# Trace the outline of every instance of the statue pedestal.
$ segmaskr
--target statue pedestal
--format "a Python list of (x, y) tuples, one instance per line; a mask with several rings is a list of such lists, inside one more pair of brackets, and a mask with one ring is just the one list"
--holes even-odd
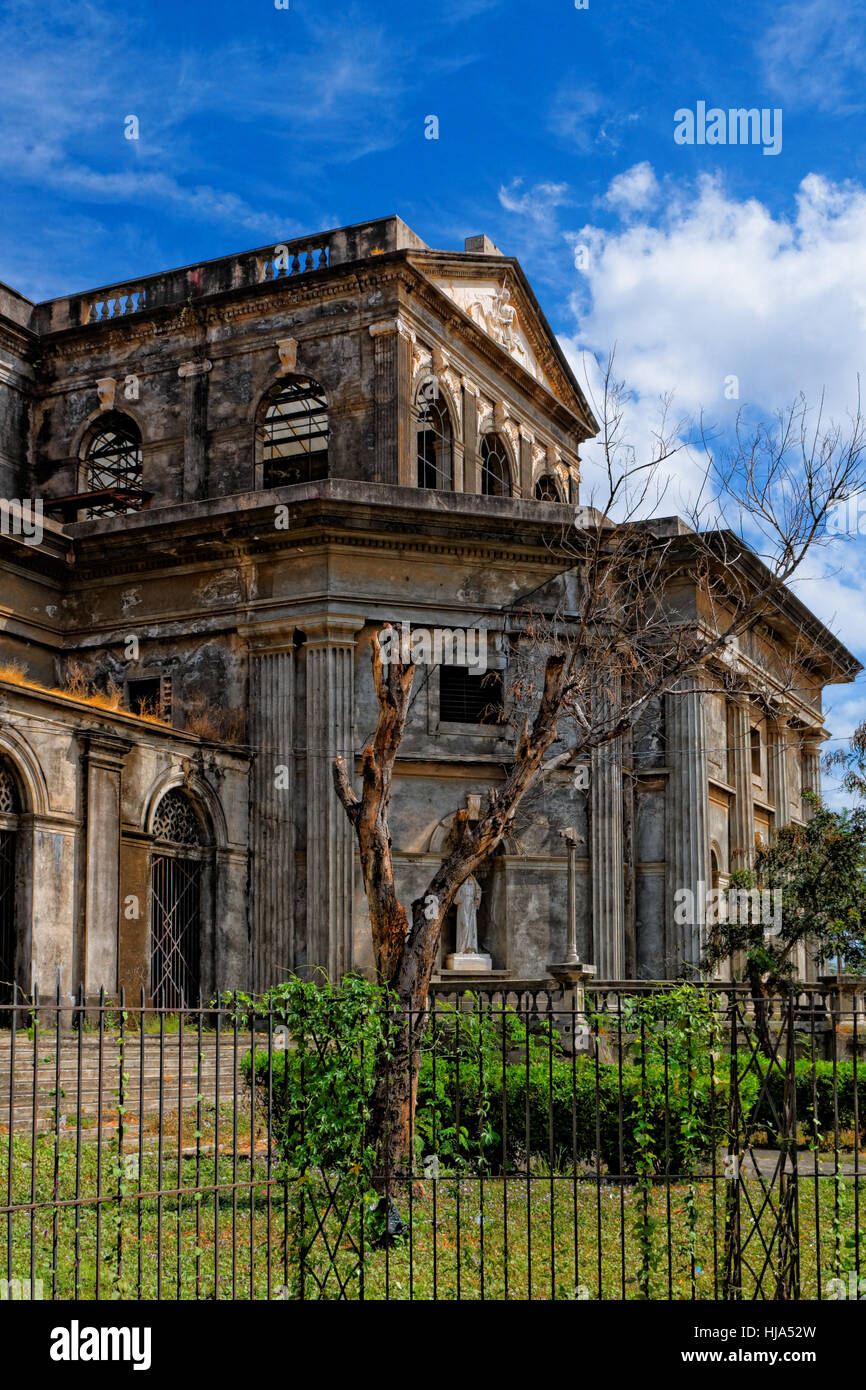
[(473, 974), (487, 973), (492, 971), (492, 959), (490, 955), (485, 953), (477, 952), (473, 953), (453, 953), (446, 956), (445, 963), (445, 968), (450, 971)]
[(565, 1011), (558, 1015), (558, 1025), (565, 1052), (595, 1057), (596, 1052), (596, 1040), (589, 1026), (586, 1014), (585, 985), (596, 973), (595, 966), (580, 962), (574, 954), (569, 960), (549, 966), (551, 973), (562, 987)]

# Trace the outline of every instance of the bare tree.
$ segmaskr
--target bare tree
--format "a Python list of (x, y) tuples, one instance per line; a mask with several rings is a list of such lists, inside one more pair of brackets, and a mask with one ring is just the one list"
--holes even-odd
[[(372, 642), (372, 667), (379, 709), (376, 731), (363, 752), (359, 793), (342, 758), (333, 765), (335, 789), (357, 836), (379, 979), (397, 993), (407, 1020), (388, 1056), (381, 1058), (373, 1100), (373, 1130), (380, 1147), (380, 1178), (406, 1171), (420, 1057), (419, 1044), (443, 922), (459, 887), (498, 848), (525, 796), (553, 771), (573, 764), (632, 730), (649, 703), (670, 689), (687, 687), (705, 669), (729, 688), (740, 680), (735, 641), (756, 627), (777, 602), (809, 551), (823, 542), (828, 509), (864, 485), (864, 435), (859, 405), (846, 430), (814, 420), (803, 398), (775, 419), (748, 432), (740, 420), (732, 448), (719, 452), (708, 429), (669, 424), (670, 400), (661, 401), (660, 423), (645, 461), (639, 461), (624, 435), (626, 388), (615, 378), (612, 358), (605, 371), (600, 438), (604, 492), (555, 543), (568, 583), (534, 596), (510, 614), (515, 638), (535, 658), (510, 690), (517, 741), (503, 781), (491, 790), (478, 820), (458, 809), (450, 843), (429, 883), (408, 911), (396, 894), (388, 816), (394, 765), (410, 708), (415, 670), (411, 663), (383, 662), (380, 631)], [(701, 485), (685, 526), (652, 521), (664, 492), (664, 465), (686, 446), (700, 455)], [(795, 647), (792, 666), (806, 654), (806, 636)]]

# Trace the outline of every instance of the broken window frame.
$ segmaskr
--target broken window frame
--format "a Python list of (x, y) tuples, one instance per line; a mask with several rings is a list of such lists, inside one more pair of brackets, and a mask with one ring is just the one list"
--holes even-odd
[(327, 396), (320, 384), (309, 377), (295, 375), (281, 378), (265, 395), (259, 409), (256, 430), (256, 454), (257, 488), (268, 489), (294, 485), (327, 478), (329, 469), (330, 420)]

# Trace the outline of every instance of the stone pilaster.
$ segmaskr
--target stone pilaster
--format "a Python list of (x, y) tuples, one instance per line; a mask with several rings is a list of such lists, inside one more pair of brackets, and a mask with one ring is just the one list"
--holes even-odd
[(120, 852), (121, 774), (132, 741), (106, 732), (81, 735), (84, 758), (85, 796), (85, 886), (83, 960), (84, 989), (88, 1000), (96, 999), (102, 986), (110, 997), (118, 989), (118, 952), (120, 917)]
[(352, 869), (354, 849), (353, 831), (333, 788), (332, 773), (334, 758), (345, 756), (351, 775), (354, 752), (353, 727), (355, 638), (364, 622), (351, 616), (325, 615), (305, 620), (307, 819), (306, 839), (307, 965), (323, 967), (334, 982), (352, 967)]
[[(592, 751), (591, 759), (590, 828), (594, 964), (599, 979), (622, 979), (624, 970), (624, 880), (622, 759), (621, 740), (616, 740)], [(593, 699), (593, 721), (614, 717), (618, 696), (600, 692)]]
[(254, 988), (262, 991), (285, 977), (296, 966), (295, 917), (295, 822), (296, 800), (295, 721), (295, 656), (292, 630), (261, 632), (251, 639), (250, 664), (250, 742), (256, 753), (251, 776), (251, 810), (250, 833), (251, 863), (251, 963)]
[(730, 701), (728, 707), (729, 763), (729, 781), (736, 792), (729, 813), (730, 866), (732, 871), (749, 867), (752, 863), (755, 841), (755, 829), (751, 758), (751, 715), (748, 701), (740, 699)]
[(414, 487), (416, 481), (414, 452), (412, 448), (412, 346), (415, 334), (396, 318), (369, 325), (369, 332), (374, 344), (375, 457), (376, 481)]
[(773, 739), (769, 752), (769, 790), (775, 813), (774, 826), (775, 835), (790, 819), (789, 743), (790, 735), (787, 715), (779, 714), (774, 719)]
[[(685, 967), (698, 963), (705, 941), (706, 894), (710, 884), (708, 776), (704, 698), (700, 688), (700, 676), (685, 676), (665, 697), (665, 717), (667, 760), (670, 770), (667, 783), (665, 824), (666, 896), (665, 965), (668, 978), (675, 978)], [(676, 913), (676, 893), (682, 890), (690, 892), (694, 911)], [(689, 915), (692, 921), (676, 922), (677, 915)]]
[(185, 362), (178, 369), (178, 375), (184, 382), (184, 420), (185, 424), (183, 476), (183, 501), (198, 500), (206, 496), (207, 480), (208, 382), (213, 363), (204, 359)]
[(533, 440), (531, 435), (521, 431), (520, 438), (520, 455), (519, 459), (520, 471), (520, 495), (524, 498), (532, 498), (534, 494), (532, 486), (533, 458), (532, 448)]
[[(814, 791), (817, 795), (821, 796), (821, 746), (820, 739), (813, 733), (809, 733), (802, 743), (802, 789)], [(802, 814), (804, 819), (811, 819), (815, 810), (804, 802)]]
[(479, 494), (481, 489), (480, 464), (478, 453), (478, 401), (476, 389), (472, 383), (463, 377), (464, 463), (463, 491), (468, 493)]

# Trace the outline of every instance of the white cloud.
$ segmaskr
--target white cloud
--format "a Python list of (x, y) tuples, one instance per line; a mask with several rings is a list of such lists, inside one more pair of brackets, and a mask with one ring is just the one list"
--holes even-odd
[(795, 0), (781, 6), (758, 47), (769, 86), (791, 107), (811, 107), (840, 114), (863, 110), (864, 105), (864, 79), (866, 75), (866, 41), (864, 37), (862, 4), (857, 0)]
[[(775, 213), (757, 199), (738, 200), (716, 179), (704, 177), (695, 185), (666, 182), (664, 205), (636, 216), (625, 199), (626, 221), (608, 227), (593, 223), (563, 234), (571, 246), (586, 246), (588, 255), (571, 296), (576, 328), (561, 340), (582, 385), (599, 397), (601, 362), (616, 345), (616, 371), (632, 390), (628, 411), (629, 436), (638, 447), (650, 439), (661, 395), (674, 391), (673, 414), (696, 416), (703, 410), (723, 433), (730, 430), (739, 407), (755, 419), (790, 404), (801, 390), (813, 404), (825, 392), (825, 413), (844, 424), (847, 411), (857, 405), (858, 374), (866, 365), (866, 188), (810, 175), (801, 182), (788, 215)], [(802, 600), (854, 650), (866, 654), (866, 538), (817, 549), (793, 586)], [(681, 513), (703, 477), (700, 458), (686, 450), (675, 460), (661, 514)], [(599, 481), (598, 445), (585, 448), (585, 491)], [(835, 734), (850, 733), (851, 718), (831, 696)], [(739, 380), (739, 400), (725, 399), (725, 383), (733, 376)], [(651, 189), (655, 176), (649, 166), (640, 178)]]
[(626, 213), (643, 210), (655, 203), (659, 195), (659, 185), (652, 167), (647, 160), (633, 166), (612, 180), (602, 201), (607, 206), (615, 210)]
[(726, 193), (720, 181), (704, 176), (695, 187), (672, 185), (659, 216), (612, 230), (591, 224), (567, 235), (572, 243), (586, 245), (589, 253), (581, 284), (571, 297), (581, 345), (603, 355), (616, 342), (619, 369), (641, 398), (674, 389), (682, 408), (731, 414), (732, 403), (725, 398), (726, 377), (737, 376), (740, 403), (763, 409), (786, 404), (802, 389), (813, 399), (826, 387), (828, 407), (838, 414), (855, 399), (857, 369), (863, 364), (866, 321), (866, 190), (855, 184), (835, 184), (810, 174), (798, 188), (793, 216), (776, 216), (756, 198), (740, 201)]

